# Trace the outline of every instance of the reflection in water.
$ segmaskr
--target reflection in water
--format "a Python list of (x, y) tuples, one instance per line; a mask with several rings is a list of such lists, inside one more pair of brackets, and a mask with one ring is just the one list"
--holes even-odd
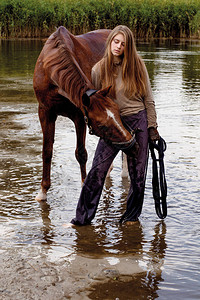
[(106, 254), (109, 255), (133, 255), (142, 254), (142, 246), (145, 242), (141, 224), (139, 221), (131, 226), (127, 226), (119, 225), (114, 223), (108, 233), (108, 226), (106, 222), (103, 224), (98, 226), (76, 227), (75, 234), (76, 237), (74, 246), (77, 253), (80, 253), (84, 255), (94, 255), (95, 252), (95, 257), (100, 257)]
[[(162, 271), (164, 262), (166, 247), (166, 243), (165, 239), (166, 233), (166, 224), (162, 221), (155, 226), (154, 231), (155, 232), (154, 237), (150, 244), (150, 248), (148, 252), (144, 252), (142, 248), (142, 243), (144, 242), (142, 230), (138, 231), (137, 230), (137, 234), (132, 234), (136, 228), (141, 228), (140, 224), (137, 226), (130, 229), (122, 226), (125, 230), (123, 230), (122, 241), (118, 247), (129, 247), (129, 250), (134, 249), (135, 254), (131, 259), (137, 261), (137, 250), (140, 258), (137, 263), (143, 267), (144, 271), (134, 275), (134, 269), (132, 275), (127, 276), (122, 274), (111, 279), (107, 280), (107, 282), (92, 285), (91, 289), (92, 291), (89, 296), (90, 299), (154, 299), (158, 298), (159, 283), (163, 281), (162, 275)], [(88, 254), (87, 247), (85, 247), (86, 255)], [(120, 258), (121, 257), (117, 256), (119, 261), (118, 264), (120, 264)], [(117, 269), (117, 264), (116, 264), (113, 270)], [(131, 240), (136, 241), (131, 244)], [(128, 253), (132, 251), (127, 251)], [(137, 244), (137, 247), (134, 245)]]
[[(99, 280), (97, 285), (92, 285), (93, 290), (90, 294), (90, 299), (154, 299), (158, 297), (162, 299), (198, 299), (200, 294), (199, 280), (200, 272), (199, 263), (200, 233), (199, 228), (200, 206), (199, 202), (200, 160), (199, 120), (200, 102), (200, 42), (160, 41), (149, 43), (138, 43), (138, 48), (147, 66), (150, 76), (158, 114), (159, 131), (168, 144), (165, 156), (166, 175), (168, 186), (168, 215), (165, 221), (159, 221), (155, 212), (151, 186), (151, 171), (147, 173), (147, 180), (144, 205), (140, 221), (131, 226), (121, 226), (118, 222), (126, 207), (126, 199), (129, 188), (129, 178), (121, 178), (121, 154), (116, 158), (111, 176), (106, 180), (104, 189), (93, 225), (66, 231), (61, 225), (73, 219), (81, 187), (79, 166), (74, 155), (76, 141), (74, 126), (70, 120), (60, 117), (57, 122), (52, 169), (52, 186), (48, 194), (48, 201), (40, 204), (34, 200), (40, 185), (42, 166), (41, 152), (42, 144), (42, 135), (37, 113), (37, 105), (32, 86), (32, 76), (36, 60), (43, 43), (39, 41), (10, 41), (2, 40), (0, 44), (0, 90), (0, 142), (0, 251), (22, 247), (25, 255), (28, 245), (38, 250), (32, 254), (41, 253), (54, 262), (60, 259), (64, 260), (70, 256), (84, 257), (89, 262), (98, 258), (109, 263), (111, 272), (119, 267), (122, 272), (114, 273), (119, 275), (104, 278), (104, 284)], [(88, 158), (87, 171), (90, 168), (97, 138), (87, 135)], [(124, 270), (129, 265), (128, 275)], [(135, 272), (135, 265), (141, 271)]]
[(45, 244), (50, 245), (53, 243), (55, 234), (53, 228), (52, 223), (51, 225), (50, 213), (51, 209), (49, 204), (45, 201), (43, 201), (39, 203), (41, 210), (41, 216), (43, 223), (43, 227), (41, 227), (41, 231), (43, 235), (43, 239), (42, 244)]
[[(114, 276), (110, 279), (107, 278), (106, 282), (92, 285), (90, 289), (92, 291), (89, 296), (90, 299), (154, 299), (158, 297), (157, 291), (159, 288), (159, 284), (163, 281), (162, 272), (167, 245), (166, 244), (166, 225), (164, 221), (159, 221), (154, 228), (154, 233), (150, 242), (148, 250), (143, 247), (146, 242), (145, 236), (142, 225), (139, 221), (130, 226), (121, 225), (114, 221), (116, 215), (121, 214), (124, 204), (124, 198), (122, 201), (122, 205), (117, 208), (114, 199), (114, 195), (112, 190), (113, 184), (111, 177), (106, 179), (103, 198), (99, 213), (100, 215), (97, 220), (98, 226), (76, 227), (74, 245), (76, 253), (96, 259), (102, 257), (108, 256), (110, 261), (115, 263), (108, 272), (113, 272)], [(125, 257), (129, 260), (136, 261), (138, 265), (143, 271), (138, 274), (132, 270), (132, 274), (128, 275), (122, 272), (119, 275), (116, 271), (122, 263), (121, 259)], [(123, 195), (127, 195), (129, 185), (127, 179), (123, 179), (126, 183)], [(100, 218), (105, 217), (105, 222)]]
[[(124, 178), (118, 177), (120, 181), (116, 183), (116, 179), (115, 181), (111, 176), (107, 177), (105, 183), (102, 196), (102, 201), (100, 204), (97, 215), (97, 221), (103, 222), (103, 218), (104, 219), (106, 223), (112, 224), (113, 222), (117, 223), (126, 209), (126, 200), (128, 193), (130, 185), (129, 178), (127, 177), (122, 177)], [(119, 159), (118, 164), (122, 164)]]
[(0, 78), (1, 102), (3, 99), (4, 102), (13, 101), (16, 103), (21, 102), (36, 102), (32, 86), (32, 81), (33, 73), (36, 61), (40, 51), (43, 45), (43, 42), (39, 40), (4, 40), (0, 39)]

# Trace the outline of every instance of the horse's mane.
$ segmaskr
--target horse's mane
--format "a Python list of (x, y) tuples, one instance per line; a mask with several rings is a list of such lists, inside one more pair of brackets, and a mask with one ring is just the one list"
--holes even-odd
[(59, 87), (59, 93), (69, 98), (76, 106), (81, 107), (80, 99), (82, 94), (87, 88), (88, 80), (80, 68), (73, 54), (73, 42), (67, 30), (63, 27), (62, 27), (52, 34), (46, 42), (44, 48), (43, 67), (47, 70), (48, 74), (55, 85)]

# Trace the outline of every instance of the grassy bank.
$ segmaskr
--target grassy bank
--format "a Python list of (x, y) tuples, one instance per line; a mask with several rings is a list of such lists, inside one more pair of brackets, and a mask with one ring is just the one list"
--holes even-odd
[(105, 0), (12, 0), (0, 0), (0, 37), (46, 37), (55, 30), (56, 27), (62, 25), (75, 34), (77, 34), (100, 28), (112, 28), (119, 24), (124, 24), (130, 27), (136, 36), (141, 38), (158, 37), (162, 37), (166, 38), (173, 37), (191, 37), (200, 38), (200, 0)]

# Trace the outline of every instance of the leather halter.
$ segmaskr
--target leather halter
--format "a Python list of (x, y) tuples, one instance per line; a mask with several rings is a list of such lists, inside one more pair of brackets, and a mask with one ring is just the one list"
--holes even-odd
[[(84, 112), (84, 120), (89, 129), (89, 134), (92, 134), (90, 135), (94, 134), (93, 130), (88, 117), (88, 113), (85, 107), (86, 106), (83, 106)], [(97, 90), (95, 89), (90, 89), (85, 92), (85, 93), (89, 98), (97, 92)]]

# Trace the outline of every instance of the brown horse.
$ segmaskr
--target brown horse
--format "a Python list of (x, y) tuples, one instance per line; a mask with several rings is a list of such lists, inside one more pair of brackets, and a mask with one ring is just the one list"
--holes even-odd
[(124, 127), (121, 121), (117, 105), (107, 96), (109, 88), (102, 90), (96, 91), (91, 83), (91, 69), (96, 62), (103, 56), (106, 40), (110, 30), (98, 30), (74, 37), (65, 27), (59, 27), (47, 40), (40, 54), (35, 67), (33, 82), (36, 97), (39, 103), (38, 113), (43, 133), (43, 174), (40, 191), (36, 198), (38, 201), (42, 200), (46, 200), (46, 195), (50, 185), (50, 172), (55, 130), (55, 122), (58, 115), (66, 116), (74, 122), (76, 130), (77, 142), (75, 153), (76, 158), (80, 165), (82, 181), (86, 178), (86, 170), (87, 152), (85, 148), (86, 122), (94, 134), (113, 143), (120, 149), (129, 154), (135, 154), (135, 138)]

